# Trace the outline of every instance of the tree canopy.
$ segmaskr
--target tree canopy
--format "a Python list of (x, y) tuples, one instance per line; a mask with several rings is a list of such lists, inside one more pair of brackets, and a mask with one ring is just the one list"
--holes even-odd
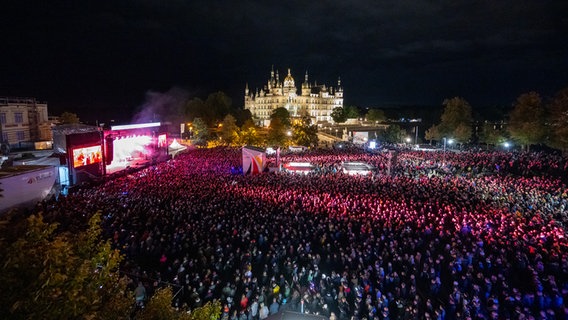
[(258, 131), (259, 129), (250, 118), (241, 126), (239, 138), (239, 142), (243, 145), (259, 145), (261, 141)]
[(268, 132), (267, 143), (274, 146), (281, 146), (283, 147), (288, 145), (289, 143), (288, 141), (289, 139), (287, 135), (287, 127), (281, 123), (281, 119), (277, 117), (271, 120)]
[(236, 123), (236, 119), (232, 115), (228, 114), (225, 117), (222, 123), (220, 133), (223, 143), (228, 145), (232, 145), (236, 143), (238, 139), (239, 135), (239, 129)]
[(488, 145), (493, 145), (495, 146), (505, 141), (505, 132), (492, 123), (486, 122), (482, 126), (479, 138), (479, 142), (484, 143)]
[(210, 132), (206, 122), (202, 120), (204, 119), (199, 118), (195, 118), (192, 125), (193, 129), (193, 136), (197, 145), (205, 145), (210, 137)]
[[(21, 225), (15, 228), (22, 229), (12, 243), (4, 238), (0, 244), (0, 257), (3, 261), (0, 271), (0, 279), (5, 290), (0, 298), (0, 313), (12, 319), (74, 319), (85, 318), (108, 319), (127, 319), (132, 309), (132, 298), (127, 294), (126, 281), (119, 276), (118, 267), (122, 257), (117, 250), (113, 250), (109, 241), (101, 239), (100, 213), (96, 213), (90, 220), (86, 231), (78, 233), (56, 233), (57, 225), (45, 223), (41, 215), (32, 215)], [(1, 234), (6, 235), (7, 230), (2, 230)]]
[(282, 107), (281, 107), (274, 109), (270, 116), (271, 120), (271, 121), (275, 119), (279, 119), (280, 123), (281, 124), (288, 129), (291, 125), (291, 117), (289, 112), (286, 108)]
[(390, 143), (400, 143), (404, 134), (404, 132), (400, 126), (398, 125), (389, 125), (386, 130), (382, 132), (380, 136), (383, 141)]
[(545, 122), (545, 110), (542, 104), (542, 100), (539, 94), (535, 92), (520, 94), (513, 106), (513, 110), (509, 114), (509, 122), (508, 131), (512, 139), (516, 141), (524, 147), (530, 148), (530, 145), (543, 142), (546, 133)]
[(69, 112), (64, 112), (60, 115), (59, 120), (61, 124), (76, 124), (80, 123), (80, 120), (77, 114)]
[(137, 319), (144, 320), (216, 320), (220, 318), (221, 314), (221, 304), (219, 301), (207, 302), (204, 306), (197, 308), (190, 313), (180, 312), (172, 307), (173, 294), (170, 287), (165, 287), (157, 290), (146, 306), (137, 317)]
[(341, 107), (337, 107), (332, 110), (331, 116), (334, 122), (338, 123), (342, 123), (346, 121), (347, 121), (347, 116), (344, 110), (345, 109)]
[(568, 87), (558, 92), (554, 97), (548, 106), (549, 115), (548, 120), (550, 127), (549, 137), (547, 143), (552, 147), (560, 149), (564, 152), (568, 151)]
[(386, 116), (384, 111), (379, 109), (371, 109), (367, 112), (366, 117), (367, 121), (371, 121), (374, 122), (378, 121), (379, 122), (384, 121), (386, 120)]
[(318, 142), (317, 129), (317, 125), (311, 123), (311, 120), (309, 116), (304, 116), (296, 123), (292, 126), (293, 132), (293, 140), (296, 145), (306, 146), (309, 147), (313, 147), (317, 146)]
[(232, 101), (224, 92), (216, 92), (208, 95), (207, 99), (204, 101), (199, 98), (193, 98), (186, 103), (184, 110), (184, 114), (187, 120), (191, 121), (197, 118), (201, 118), (207, 125), (212, 126), (218, 121), (222, 119), (232, 111)]
[(438, 140), (444, 137), (450, 137), (462, 143), (468, 142), (471, 138), (472, 134), (472, 109), (469, 103), (464, 99), (460, 97), (454, 97), (443, 101), (444, 110), (441, 116), (440, 123), (435, 125), (426, 131), (426, 140)]

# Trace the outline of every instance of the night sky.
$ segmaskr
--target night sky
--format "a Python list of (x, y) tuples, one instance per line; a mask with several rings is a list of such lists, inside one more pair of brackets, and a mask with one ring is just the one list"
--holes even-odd
[(280, 73), (281, 81), (290, 67), (298, 88), (307, 69), (311, 80), (334, 86), (340, 76), (345, 92), (345, 104), (363, 107), (405, 105), (440, 106), (445, 97), (462, 96), (474, 106), (510, 106), (519, 94), (534, 90), (547, 98), (568, 84), (568, 0), (417, 1), (400, 0), (316, 1), (204, 1), (200, 0), (72, 1), (19, 1), (3, 4), (0, 15), (1, 61), (0, 96), (28, 96), (48, 102), (50, 113), (75, 112), (84, 120), (113, 117), (123, 119), (135, 113), (153, 93), (175, 92), (182, 95), (205, 98), (210, 92), (223, 91), (230, 95), (235, 106), (242, 106), (245, 82), (253, 89), (266, 84), (272, 64)]

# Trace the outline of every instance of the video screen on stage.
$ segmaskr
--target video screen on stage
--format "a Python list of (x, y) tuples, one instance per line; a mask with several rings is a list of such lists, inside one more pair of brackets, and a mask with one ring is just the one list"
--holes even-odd
[(100, 144), (95, 146), (92, 146), (73, 149), (73, 167), (75, 168), (83, 166), (101, 162), (102, 160), (102, 153)]
[(158, 136), (158, 146), (159, 148), (164, 147), (167, 145), (167, 138), (166, 134), (162, 134)]

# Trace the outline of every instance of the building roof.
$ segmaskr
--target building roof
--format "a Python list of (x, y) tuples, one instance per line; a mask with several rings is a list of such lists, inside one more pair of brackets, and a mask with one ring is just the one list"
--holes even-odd
[(53, 132), (56, 133), (67, 134), (65, 135), (79, 133), (95, 132), (100, 131), (100, 128), (95, 126), (91, 126), (82, 124), (64, 124), (62, 125), (58, 125), (52, 128)]

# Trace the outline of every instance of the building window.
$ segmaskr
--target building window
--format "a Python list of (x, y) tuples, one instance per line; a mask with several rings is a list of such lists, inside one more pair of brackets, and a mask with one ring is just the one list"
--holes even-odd
[(17, 139), (21, 141), (25, 139), (25, 135), (24, 131), (17, 131)]
[(8, 133), (6, 132), (2, 132), (2, 142), (7, 142), (8, 140)]
[(23, 123), (23, 113), (19, 112), (15, 112), (17, 113), (14, 113), (15, 123)]
[(6, 113), (0, 113), (0, 124), (6, 124)]

